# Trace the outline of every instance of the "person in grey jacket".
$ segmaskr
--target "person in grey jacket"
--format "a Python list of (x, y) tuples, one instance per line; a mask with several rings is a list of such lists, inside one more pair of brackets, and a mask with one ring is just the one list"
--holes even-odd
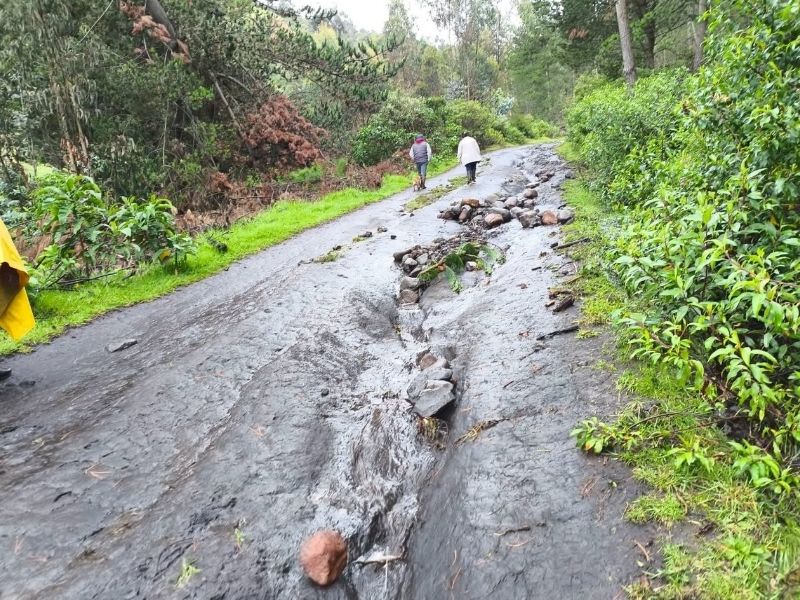
[(420, 189), (426, 189), (425, 183), (427, 171), (427, 167), (432, 157), (432, 151), (430, 146), (423, 135), (420, 134), (416, 136), (414, 144), (410, 147), (409, 155), (415, 164), (420, 178)]

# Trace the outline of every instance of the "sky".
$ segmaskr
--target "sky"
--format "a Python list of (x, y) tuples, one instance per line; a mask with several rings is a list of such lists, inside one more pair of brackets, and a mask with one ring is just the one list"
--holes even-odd
[[(388, 17), (388, 0), (304, 0), (299, 4), (306, 4), (328, 8), (334, 8), (347, 15), (358, 29), (377, 32), (381, 32)], [(413, 0), (407, 0), (406, 5), (410, 15), (416, 27), (417, 36), (432, 42), (436, 41), (437, 37), (444, 37), (433, 23), (426, 11), (421, 8), (418, 3)]]

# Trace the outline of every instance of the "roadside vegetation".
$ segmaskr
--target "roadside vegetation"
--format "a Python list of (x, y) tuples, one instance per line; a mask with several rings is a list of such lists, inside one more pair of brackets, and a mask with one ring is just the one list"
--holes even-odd
[(567, 200), (579, 210), (570, 235), (594, 240), (578, 252), (585, 265), (577, 285), (585, 296), (584, 326), (600, 324), (608, 314), (619, 336), (621, 364), (604, 360), (597, 368), (619, 369), (618, 387), (631, 401), (614, 419), (592, 418), (578, 425), (573, 433), (580, 447), (591, 453), (611, 453), (633, 466), (635, 476), (653, 489), (629, 507), (627, 517), (635, 522), (654, 521), (666, 527), (660, 548), (665, 563), (629, 589), (634, 598), (789, 598), (800, 594), (800, 481), (798, 477), (800, 394), (800, 320), (797, 291), (800, 245), (797, 235), (800, 192), (795, 176), (800, 157), (794, 134), (800, 126), (796, 59), (800, 5), (796, 2), (745, 3), (733, 0), (719, 4), (710, 16), (705, 65), (696, 75), (679, 69), (642, 78), (628, 90), (622, 83), (601, 85), (585, 92), (568, 113), (569, 141), (564, 154), (579, 161), (583, 180), (566, 187)]

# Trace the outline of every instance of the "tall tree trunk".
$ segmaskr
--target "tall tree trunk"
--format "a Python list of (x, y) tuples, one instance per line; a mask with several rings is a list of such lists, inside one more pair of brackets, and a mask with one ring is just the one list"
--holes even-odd
[(635, 83), (636, 77), (636, 73), (633, 50), (631, 33), (628, 15), (627, 4), (627, 0), (616, 0), (616, 11), (621, 47), (623, 58), (623, 74), (628, 85), (631, 86)]
[(707, 24), (703, 17), (708, 9), (708, 5), (707, 0), (698, 0), (698, 20), (694, 25), (694, 47), (693, 70), (698, 70), (703, 61), (703, 45), (707, 28)]
[(649, 15), (643, 28), (644, 38), (644, 61), (647, 68), (652, 70), (655, 69), (655, 48), (657, 35), (655, 18), (653, 15)]

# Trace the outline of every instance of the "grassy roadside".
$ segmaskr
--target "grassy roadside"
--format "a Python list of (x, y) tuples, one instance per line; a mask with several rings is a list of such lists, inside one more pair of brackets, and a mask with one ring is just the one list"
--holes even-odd
[[(796, 494), (780, 485), (781, 473), (760, 457), (748, 460), (730, 436), (738, 430), (739, 423), (712, 398), (688, 391), (666, 367), (627, 361), (624, 331), (616, 329), (618, 347), (611, 357), (598, 361), (595, 367), (616, 372), (618, 388), (629, 401), (617, 417), (603, 422), (593, 418), (576, 426), (577, 442), (587, 450), (607, 453), (630, 465), (636, 478), (649, 486), (650, 491), (629, 506), (624, 517), (634, 522), (656, 522), (661, 533), (657, 541), (664, 565), (659, 569), (644, 565), (646, 576), (626, 590), (631, 598), (747, 600), (800, 597), (800, 506)], [(635, 307), (635, 299), (627, 298), (608, 271), (606, 254), (623, 214), (600, 204), (599, 199), (579, 180), (568, 182), (564, 189), (565, 200), (576, 209), (576, 220), (566, 228), (566, 241), (587, 237), (592, 241), (575, 247), (572, 254), (583, 263), (581, 276), (574, 284), (583, 299), (583, 330), (610, 325), (613, 311)], [(568, 161), (576, 158), (574, 151), (566, 144), (558, 150)]]
[[(281, 242), (305, 230), (322, 224), (364, 206), (384, 199), (407, 189), (411, 182), (411, 176), (391, 175), (385, 177), (380, 188), (375, 190), (347, 189), (329, 194), (316, 201), (282, 201), (251, 218), (240, 221), (227, 230), (216, 230), (198, 237), (198, 252), (177, 269), (172, 265), (154, 265), (132, 276), (122, 274), (79, 285), (71, 290), (50, 290), (42, 292), (36, 297), (34, 307), (37, 323), (35, 329), (19, 344), (5, 337), (0, 342), (0, 355), (30, 350), (33, 345), (47, 341), (62, 333), (69, 327), (85, 323), (112, 310), (155, 299), (183, 286), (200, 280), (220, 271), (235, 261)], [(444, 157), (431, 165), (430, 174), (434, 176), (445, 172), (458, 165), (455, 157)], [(219, 253), (208, 237), (223, 241), (228, 249), (226, 253)]]

